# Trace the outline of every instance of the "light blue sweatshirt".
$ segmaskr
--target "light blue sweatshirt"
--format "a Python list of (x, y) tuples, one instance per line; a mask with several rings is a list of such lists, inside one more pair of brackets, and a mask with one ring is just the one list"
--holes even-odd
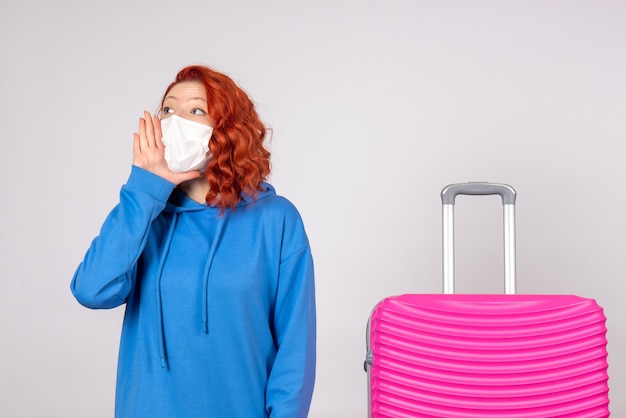
[(110, 213), (79, 266), (71, 283), (71, 291), (81, 304), (92, 309), (113, 308), (126, 303), (126, 309), (120, 344), (115, 410), (117, 418), (294, 418), (307, 416), (315, 379), (316, 324), (313, 261), (302, 221), (295, 207), (265, 182), (256, 200), (245, 196), (235, 210), (228, 209), (220, 217), (220, 208), (197, 203), (175, 189), (173, 184), (138, 167), (133, 167), (126, 185), (122, 187), (119, 204)]

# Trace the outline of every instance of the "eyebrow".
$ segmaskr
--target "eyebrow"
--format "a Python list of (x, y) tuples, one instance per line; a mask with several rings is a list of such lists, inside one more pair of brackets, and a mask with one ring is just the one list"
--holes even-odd
[[(206, 102), (208, 101), (205, 98), (201, 97), (190, 97), (188, 101), (194, 100), (198, 100)], [(165, 97), (164, 101), (168, 99), (173, 99), (177, 100), (179, 99), (175, 96), (169, 96)]]

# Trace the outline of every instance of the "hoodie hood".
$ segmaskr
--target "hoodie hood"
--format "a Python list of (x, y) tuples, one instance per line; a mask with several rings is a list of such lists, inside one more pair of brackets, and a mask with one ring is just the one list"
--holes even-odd
[[(164, 212), (175, 213), (188, 212), (186, 211), (216, 210), (221, 211), (221, 209), (214, 203), (210, 205), (203, 203), (199, 203), (190, 198), (183, 192), (177, 189), (175, 189), (167, 203)], [(276, 194), (274, 187), (268, 183), (262, 182), (255, 198), (250, 193), (243, 193), (240, 200), (237, 205), (238, 208), (251, 204), (265, 197)]]
[[(215, 212), (217, 226), (214, 238), (207, 256), (203, 277), (202, 316), (201, 328), (205, 335), (209, 333), (208, 283), (212, 264), (223, 235), (224, 228), (233, 209), (228, 209), (222, 214), (221, 209), (214, 204), (199, 203), (190, 198), (182, 191), (175, 189), (163, 211), (171, 214), (172, 218), (170, 223), (157, 273), (156, 291), (157, 319), (159, 352), (163, 369), (167, 367), (167, 358), (163, 322), (163, 313), (161, 289), (161, 282), (164, 266), (167, 259), (179, 217), (186, 212), (205, 211)], [(243, 207), (252, 204), (265, 197), (276, 194), (274, 187), (268, 183), (262, 182), (256, 197), (244, 193), (235, 210), (239, 210)]]

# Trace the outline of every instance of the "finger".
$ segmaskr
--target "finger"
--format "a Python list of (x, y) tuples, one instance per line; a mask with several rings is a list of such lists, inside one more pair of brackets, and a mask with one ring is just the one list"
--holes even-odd
[(149, 145), (147, 141), (146, 134), (146, 130), (145, 119), (141, 118), (139, 120), (139, 134), (138, 132), (140, 149), (142, 150), (146, 150), (147, 149)]
[(141, 150), (140, 139), (139, 134), (135, 133), (134, 132), (133, 139), (133, 165), (138, 166), (140, 165), (141, 161)]
[(136, 154), (137, 154), (141, 153), (141, 149), (140, 142), (139, 134), (135, 133), (133, 135), (133, 153)]
[(160, 120), (156, 115), (154, 116), (153, 117), (153, 124), (155, 137), (155, 141), (157, 148), (163, 148), (162, 137), (162, 132)]
[(146, 136), (149, 146), (156, 146), (154, 131), (151, 114), (147, 111), (144, 111), (145, 124), (146, 128)]

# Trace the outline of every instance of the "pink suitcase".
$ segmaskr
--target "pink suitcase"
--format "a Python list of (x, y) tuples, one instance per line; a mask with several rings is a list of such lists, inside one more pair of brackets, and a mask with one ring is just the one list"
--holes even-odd
[[(408, 294), (386, 298), (375, 306), (368, 321), (365, 369), (368, 374), (369, 416), (375, 418), (443, 417), (466, 418), (538, 418), (551, 417), (588, 418), (609, 417), (609, 408), (605, 317), (602, 309), (594, 300), (571, 295), (515, 295), (515, 190), (507, 185), (488, 183), (466, 183), (447, 186), (442, 192), (443, 208), (443, 246), (444, 294)], [(504, 210), (505, 262), (505, 295), (454, 294), (454, 205), (457, 194), (485, 195), (498, 193), (502, 198)]]

